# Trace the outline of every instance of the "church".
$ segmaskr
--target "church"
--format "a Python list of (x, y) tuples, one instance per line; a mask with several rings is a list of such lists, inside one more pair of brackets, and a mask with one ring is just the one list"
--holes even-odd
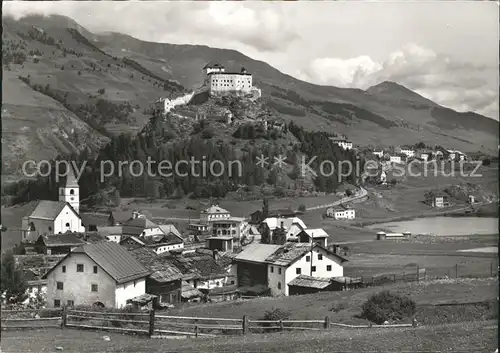
[(62, 234), (68, 232), (82, 233), (86, 231), (79, 213), (79, 186), (73, 170), (69, 165), (69, 170), (64, 184), (59, 189), (59, 201), (41, 200), (32, 202), (29, 206), (26, 215), (22, 220), (22, 242), (29, 243), (36, 241), (40, 235), (45, 235)]

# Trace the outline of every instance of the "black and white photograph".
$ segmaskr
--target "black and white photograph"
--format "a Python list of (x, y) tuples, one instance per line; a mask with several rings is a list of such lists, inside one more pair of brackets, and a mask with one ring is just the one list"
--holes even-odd
[(56, 352), (151, 353), (180, 352), (252, 353), (469, 352), (498, 353), (499, 137), (500, 14), (498, 1), (4, 1), (2, 5), (1, 198), (0, 223), (1, 251), (1, 353)]

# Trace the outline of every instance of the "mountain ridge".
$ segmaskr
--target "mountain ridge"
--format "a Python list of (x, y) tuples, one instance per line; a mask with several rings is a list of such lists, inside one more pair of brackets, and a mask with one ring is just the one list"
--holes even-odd
[[(98, 126), (112, 134), (135, 133), (141, 130), (149, 120), (152, 104), (159, 98), (198, 87), (204, 80), (203, 66), (210, 61), (218, 61), (230, 68), (244, 67), (254, 75), (254, 84), (263, 90), (262, 106), (287, 121), (296, 123), (307, 129), (325, 131), (346, 135), (358, 145), (394, 145), (420, 141), (432, 145), (441, 145), (466, 151), (482, 150), (496, 153), (498, 142), (498, 121), (475, 113), (460, 113), (440, 105), (395, 82), (382, 82), (365, 90), (317, 85), (297, 79), (262, 61), (255, 60), (235, 50), (214, 48), (204, 45), (190, 45), (148, 42), (118, 32), (92, 33), (70, 18), (58, 15), (46, 16), (27, 16), (18, 20), (2, 16), (4, 27), (2, 43), (4, 63), (3, 71), (10, 77), (3, 89), (16, 91), (15, 77), (27, 79), (33, 92), (24, 89), (21, 95), (5, 94), (4, 109), (18, 105), (23, 106), (23, 118), (10, 114), (5, 120), (20, 139), (15, 144), (22, 147), (22, 142), (36, 137), (39, 127), (28, 133), (22, 120), (40, 121), (34, 124), (38, 126), (44, 121), (52, 121), (34, 109), (46, 107), (49, 103), (34, 98), (35, 92), (54, 97), (64, 106), (66, 116), (75, 116), (88, 126)], [(49, 158), (59, 149), (38, 146), (36, 153), (28, 147), (21, 153), (9, 151), (11, 142), (2, 141), (7, 160), (15, 160), (31, 154)], [(91, 107), (99, 100), (103, 102), (101, 112)], [(116, 114), (117, 118), (108, 119), (106, 113)], [(73, 138), (69, 137), (67, 143), (74, 144)], [(50, 122), (48, 129), (57, 127)]]

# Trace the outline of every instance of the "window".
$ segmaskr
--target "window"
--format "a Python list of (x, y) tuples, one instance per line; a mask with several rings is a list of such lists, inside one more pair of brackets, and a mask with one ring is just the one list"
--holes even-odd
[(316, 266), (312, 266), (311, 268), (312, 272), (315, 272), (316, 270)]
[(301, 273), (301, 268), (296, 268), (296, 274), (300, 275)]
[(278, 274), (281, 274), (282, 272), (282, 270), (280, 266), (278, 269)]
[(279, 289), (281, 289), (281, 282), (278, 282), (277, 287)]
[(66, 223), (65, 225), (66, 227), (70, 227), (70, 223)]
[(82, 264), (77, 264), (77, 272), (84, 272), (84, 265)]
[(327, 265), (326, 267), (327, 271), (331, 271), (332, 270), (332, 266), (331, 265)]
[(232, 285), (236, 283), (235, 282), (234, 280), (231, 280), (231, 283)]
[(98, 285), (96, 284), (91, 284), (91, 292), (98, 292)]
[(75, 193), (73, 189), (70, 190), (70, 195), (74, 195)]
[(50, 225), (48, 228), (49, 231), (52, 231), (52, 227)]
[(93, 273), (96, 274), (98, 273), (98, 266), (93, 266)]
[(270, 266), (270, 272), (273, 273), (274, 271), (274, 267), (272, 266)]
[(74, 301), (72, 300), (67, 300), (67, 306), (69, 307), (73, 307), (74, 305)]
[(63, 282), (57, 282), (57, 290), (63, 290)]
[(322, 254), (318, 254), (318, 260), (322, 260), (323, 259), (323, 255)]
[(59, 299), (55, 299), (54, 302), (54, 307), (60, 307), (60, 300)]
[(65, 273), (66, 273), (66, 266), (62, 266), (62, 272)]
[(310, 262), (311, 258), (310, 256), (306, 256), (306, 262)]

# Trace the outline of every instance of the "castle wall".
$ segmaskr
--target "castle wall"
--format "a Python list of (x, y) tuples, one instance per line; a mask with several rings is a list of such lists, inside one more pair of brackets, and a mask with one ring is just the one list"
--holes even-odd
[(252, 88), (252, 75), (246, 74), (220, 74), (214, 73), (210, 75), (209, 80), (210, 93), (237, 91), (250, 92)]

